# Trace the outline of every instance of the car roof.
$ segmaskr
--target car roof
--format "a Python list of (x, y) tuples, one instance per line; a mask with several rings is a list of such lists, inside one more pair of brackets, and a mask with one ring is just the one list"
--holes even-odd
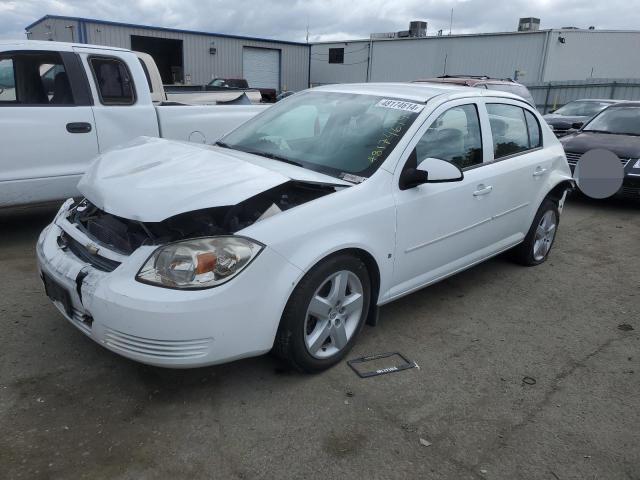
[(440, 83), (415, 83), (411, 82), (401, 83), (393, 83), (358, 83), (326, 85), (312, 88), (315, 90), (341, 93), (364, 94), (396, 98), (421, 102), (425, 102), (435, 97), (443, 97), (444, 100), (469, 97), (501, 97), (520, 101), (524, 101), (520, 96), (506, 92), (472, 88), (464, 86)]
[(624, 107), (640, 107), (640, 101), (618, 101), (607, 107), (607, 109), (611, 108)]
[(425, 79), (420, 79), (413, 82), (418, 83), (430, 82), (441, 83), (447, 83), (471, 86), (489, 83), (494, 84), (517, 85), (522, 85), (511, 79), (501, 79), (484, 76), (442, 76), (438, 77)]
[(618, 103), (623, 101), (625, 100), (609, 99), (600, 99), (587, 98), (583, 99), (578, 99), (572, 100), (566, 103), (581, 102), (591, 102), (610, 103)]

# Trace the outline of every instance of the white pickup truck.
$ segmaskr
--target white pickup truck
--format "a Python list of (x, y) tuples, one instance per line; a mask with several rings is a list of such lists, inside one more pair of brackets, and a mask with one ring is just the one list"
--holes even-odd
[(0, 208), (53, 201), (76, 195), (78, 181), (96, 155), (140, 136), (160, 137), (202, 143), (213, 143), (225, 133), (262, 111), (267, 106), (257, 105), (187, 105), (163, 101), (164, 91), (159, 91), (157, 67), (143, 56), (127, 50), (109, 47), (42, 41), (0, 41)]

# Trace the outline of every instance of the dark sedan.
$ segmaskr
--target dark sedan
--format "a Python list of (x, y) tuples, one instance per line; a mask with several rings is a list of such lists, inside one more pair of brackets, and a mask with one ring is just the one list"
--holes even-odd
[(544, 119), (552, 128), (557, 137), (561, 137), (567, 134), (574, 124), (579, 123), (584, 123), (605, 108), (619, 101), (615, 100), (601, 99), (580, 99), (568, 103), (549, 114), (544, 115)]
[(590, 120), (579, 130), (561, 138), (560, 141), (564, 147), (569, 165), (573, 171), (581, 155), (588, 151), (596, 148), (609, 150), (618, 156), (625, 169), (624, 183), (618, 194), (640, 200), (640, 102), (624, 102), (614, 104), (606, 108)]

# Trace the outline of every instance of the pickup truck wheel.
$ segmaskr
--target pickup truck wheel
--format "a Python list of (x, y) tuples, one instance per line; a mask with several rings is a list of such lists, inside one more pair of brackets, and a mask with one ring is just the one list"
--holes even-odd
[(327, 259), (308, 272), (295, 289), (285, 309), (278, 331), (274, 346), (274, 353), (299, 370), (310, 373), (320, 372), (334, 365), (343, 359), (355, 342), (358, 333), (362, 330), (369, 307), (371, 287), (369, 277), (366, 267), (360, 259), (350, 255), (337, 255)]
[(541, 264), (546, 260), (553, 245), (559, 223), (559, 216), (558, 205), (550, 199), (545, 199), (535, 216), (529, 231), (526, 236), (523, 242), (512, 250), (512, 257), (516, 262), (526, 266), (533, 266)]

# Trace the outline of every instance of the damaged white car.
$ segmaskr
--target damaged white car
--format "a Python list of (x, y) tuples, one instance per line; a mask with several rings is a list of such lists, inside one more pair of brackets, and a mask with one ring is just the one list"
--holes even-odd
[(544, 262), (553, 244), (566, 192), (572, 186), (571, 174), (561, 145), (537, 112), (520, 98), (505, 93), (431, 84), (365, 84), (320, 87), (289, 97), (233, 131), (212, 147), (148, 138), (104, 154), (95, 161), (78, 186), (85, 198), (68, 200), (38, 240), (37, 255), (47, 294), (70, 322), (104, 347), (139, 362), (166, 367), (191, 367), (209, 365), (273, 351), (303, 371), (316, 372), (332, 366), (346, 355), (365, 323), (376, 323), (377, 307), (510, 249), (518, 261), (529, 266)]

